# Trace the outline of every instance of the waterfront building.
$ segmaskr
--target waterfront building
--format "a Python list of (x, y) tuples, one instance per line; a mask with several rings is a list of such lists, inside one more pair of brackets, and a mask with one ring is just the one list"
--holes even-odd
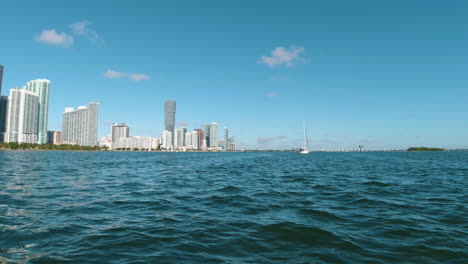
[(48, 131), (47, 139), (48, 138), (47, 144), (58, 145), (60, 145), (62, 142), (62, 136), (60, 131)]
[(5, 139), (6, 142), (31, 143), (37, 143), (38, 122), (39, 98), (38, 94), (24, 89), (20, 89), (11, 89), (9, 98), (8, 98), (6, 130)]
[(0, 65), (0, 97), (2, 94), (2, 84), (3, 78), (4, 66), (2, 65)]
[(200, 139), (197, 131), (196, 130), (189, 134), (191, 134), (191, 141), (192, 149), (199, 149), (200, 144), (199, 143), (199, 139)]
[(184, 141), (185, 145), (183, 145), (190, 149), (191, 147), (192, 149), (192, 133), (190, 132), (186, 132), (185, 135), (185, 141), (184, 139), (185, 143)]
[(151, 149), (157, 150), (160, 149), (162, 142), (161, 138), (151, 138)]
[(76, 110), (72, 108), (66, 108), (63, 117), (63, 122), (62, 137), (63, 143), (70, 144), (75, 144), (83, 146), (97, 146), (98, 116), (98, 112), (99, 106), (98, 102), (91, 102), (86, 106), (79, 106)]
[(50, 80), (44, 79), (37, 79), (35, 80), (29, 81), (23, 89), (24, 89), (37, 94), (39, 103), (38, 115), (37, 138), (37, 144), (47, 144), (48, 120), (49, 98), (50, 88), (50, 84), (51, 84)]
[(99, 146), (102, 147), (108, 147), (106, 148), (111, 149), (113, 148), (112, 139), (112, 135), (106, 135), (108, 136), (104, 136), (99, 139)]
[(114, 123), (112, 126), (112, 143), (116, 145), (120, 138), (129, 138), (130, 136), (130, 129), (128, 125), (124, 123)]
[(224, 149), (224, 150), (228, 150), (229, 144), (228, 130), (229, 129), (225, 127), (224, 130), (224, 136), (223, 140), (224, 146), (223, 145)]
[(138, 136), (133, 136), (131, 137), (123, 138), (119, 138), (119, 139), (116, 144), (117, 144), (116, 150), (142, 150), (151, 151), (152, 147), (152, 138), (148, 137)]
[(198, 138), (197, 143), (197, 147), (198, 145), (197, 149), (202, 149), (205, 139), (204, 141), (204, 133), (202, 129), (194, 129), (194, 132), (197, 132)]
[(174, 140), (173, 138), (174, 143), (174, 147), (175, 149), (179, 148), (183, 146), (184, 138), (183, 130), (181, 129), (174, 129)]
[(210, 126), (209, 124), (205, 124), (204, 127), (204, 136), (205, 136), (204, 138), (206, 147), (209, 147), (210, 145)]
[(8, 100), (8, 96), (0, 96), (0, 142), (4, 142), (5, 140), (6, 127), (7, 119), (7, 112)]
[(182, 146), (186, 146), (187, 144), (185, 139), (185, 135), (187, 132), (187, 128), (181, 128), (182, 132), (182, 137), (183, 143), (182, 141)]
[(173, 149), (172, 140), (172, 133), (170, 131), (166, 130), (164, 130), (161, 135), (161, 148), (169, 150)]
[(209, 133), (209, 143), (208, 147), (213, 148), (217, 148), (218, 146), (218, 124), (215, 122), (214, 122), (210, 124)]
[[(164, 107), (165, 117), (165, 130), (171, 132), (173, 136), (174, 135), (175, 123), (176, 105), (176, 101), (172, 100), (166, 100), (165, 103)], [(172, 138), (171, 146), (175, 145), (174, 142), (175, 138), (176, 137)]]
[(236, 144), (234, 143), (229, 143), (228, 151), (236, 151)]

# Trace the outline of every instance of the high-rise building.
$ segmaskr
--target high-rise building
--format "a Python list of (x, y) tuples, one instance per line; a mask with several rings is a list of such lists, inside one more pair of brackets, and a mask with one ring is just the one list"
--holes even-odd
[(98, 112), (99, 106), (98, 102), (91, 102), (86, 106), (80, 106), (75, 110), (72, 108), (66, 108), (63, 117), (62, 142), (68, 144), (75, 144), (83, 146), (96, 146), (98, 142), (97, 143), (98, 120)]
[(172, 133), (170, 131), (166, 130), (164, 130), (161, 135), (162, 142), (161, 145), (162, 148), (165, 149), (170, 150), (168, 149), (173, 149), (172, 141)]
[(186, 132), (185, 135), (185, 142), (184, 142), (186, 147), (191, 148), (192, 146), (192, 133), (190, 132)]
[(199, 139), (200, 139), (197, 131), (196, 130), (191, 133), (190, 132), (191, 136), (192, 149), (199, 149), (200, 144), (199, 143)]
[[(166, 100), (165, 103), (164, 107), (165, 117), (165, 130), (169, 131), (174, 135), (175, 122), (176, 106), (176, 101), (170, 100)], [(175, 136), (173, 139), (172, 137), (172, 141), (171, 145), (174, 145)]]
[(183, 146), (184, 138), (183, 130), (181, 129), (175, 129), (174, 132), (174, 138), (173, 140), (174, 144), (174, 148), (178, 148)]
[(2, 65), (0, 65), (0, 97), (2, 94), (2, 86), (3, 76), (4, 66)]
[(7, 117), (8, 96), (0, 96), (0, 142), (4, 142), (5, 140), (5, 139)]
[(225, 127), (224, 130), (224, 136), (223, 140), (224, 146), (223, 145), (224, 150), (228, 150), (229, 144), (228, 130), (229, 129)]
[(204, 127), (204, 138), (206, 147), (210, 147), (210, 126), (209, 124), (205, 124)]
[(3, 142), (4, 140), (4, 134), (6, 130), (6, 123), (7, 107), (8, 97), (3, 97), (2, 94), (2, 90), (3, 72), (4, 68), (1, 64), (0, 67), (0, 142)]
[(217, 141), (218, 135), (218, 124), (215, 122), (214, 122), (210, 124), (209, 135), (209, 147), (212, 148), (217, 148), (218, 146), (218, 139)]
[(183, 137), (181, 138), (183, 139), (182, 146), (186, 146), (187, 144), (185, 138), (185, 136), (184, 136), (187, 132), (187, 128), (181, 128)]
[(59, 131), (48, 131), (48, 144), (56, 145), (60, 145), (62, 142), (61, 132)]
[(197, 145), (198, 145), (198, 149), (202, 149), (204, 141), (205, 141), (204, 137), (204, 133), (202, 129), (195, 129), (194, 133), (195, 132), (197, 132), (198, 136), (198, 140)]
[(8, 105), (5, 140), (7, 142), (30, 143), (37, 143), (39, 101), (39, 97), (38, 94), (24, 89), (11, 89), (8, 101)]
[(46, 144), (47, 142), (48, 113), (49, 103), (50, 81), (46, 79), (37, 79), (35, 80), (29, 81), (23, 89), (30, 91), (37, 94), (39, 99), (38, 119), (37, 134), (37, 144)]
[(117, 144), (118, 143), (120, 138), (129, 138), (130, 136), (130, 129), (128, 125), (124, 123), (114, 123), (112, 126), (112, 142), (113, 144)]

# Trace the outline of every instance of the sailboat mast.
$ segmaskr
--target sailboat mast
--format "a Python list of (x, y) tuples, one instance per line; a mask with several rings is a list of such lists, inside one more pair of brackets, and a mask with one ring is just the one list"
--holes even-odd
[(304, 129), (304, 147), (305, 149), (309, 149), (308, 140), (306, 127), (306, 123), (304, 119), (303, 123)]

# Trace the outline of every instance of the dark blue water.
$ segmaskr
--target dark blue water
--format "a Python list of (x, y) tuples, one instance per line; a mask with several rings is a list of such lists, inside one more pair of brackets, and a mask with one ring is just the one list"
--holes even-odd
[(0, 151), (0, 263), (468, 263), (468, 225), (467, 221), (468, 183), (468, 152), (360, 153), (313, 153), (306, 155), (291, 153), (128, 153)]

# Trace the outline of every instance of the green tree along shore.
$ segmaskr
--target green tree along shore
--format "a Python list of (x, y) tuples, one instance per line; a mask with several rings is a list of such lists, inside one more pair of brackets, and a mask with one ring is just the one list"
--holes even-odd
[(444, 149), (442, 148), (436, 148), (420, 147), (411, 147), (406, 150), (408, 151), (444, 151)]
[(92, 147), (88, 146), (70, 145), (65, 144), (61, 145), (43, 144), (20, 143), (13, 142), (11, 143), (6, 143), (0, 142), (0, 150), (2, 149), (19, 150), (51, 150), (74, 151), (104, 151), (108, 150), (107, 147), (97, 147), (99, 146)]

